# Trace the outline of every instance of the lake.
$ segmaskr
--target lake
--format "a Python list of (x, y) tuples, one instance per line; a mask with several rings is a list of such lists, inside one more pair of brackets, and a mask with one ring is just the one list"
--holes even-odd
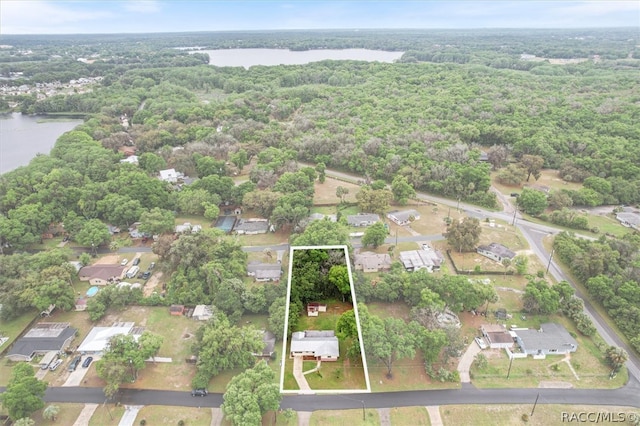
[(299, 51), (293, 51), (282, 49), (220, 49), (216, 50), (198, 50), (190, 53), (207, 53), (209, 57), (209, 64), (217, 66), (228, 66), (235, 67), (240, 66), (247, 68), (256, 65), (270, 66), (281, 65), (298, 65), (325, 60), (356, 60), (374, 62), (374, 61), (391, 63), (400, 58), (404, 52), (397, 52), (362, 49), (330, 49)]
[(2, 174), (28, 164), (38, 153), (48, 154), (58, 138), (64, 133), (73, 129), (84, 121), (71, 119), (44, 121), (46, 117), (28, 116), (17, 113), (0, 115), (0, 174)]

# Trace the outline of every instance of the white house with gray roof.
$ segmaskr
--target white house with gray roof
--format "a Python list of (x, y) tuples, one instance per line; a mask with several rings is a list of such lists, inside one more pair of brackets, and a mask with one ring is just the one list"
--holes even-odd
[(333, 330), (322, 331), (309, 330), (305, 331), (292, 333), (290, 351), (290, 357), (300, 356), (322, 361), (337, 361), (339, 357), (339, 342)]
[(577, 342), (561, 324), (553, 323), (543, 323), (539, 329), (527, 329), (523, 330), (519, 329), (515, 329), (516, 341), (524, 353), (531, 355), (536, 359), (543, 359), (548, 355), (564, 355), (576, 351), (578, 346)]
[(429, 272), (433, 272), (439, 270), (445, 258), (437, 251), (432, 249), (424, 250), (413, 250), (400, 252), (399, 259), (407, 271), (411, 272), (422, 269), (425, 269)]
[(477, 247), (477, 253), (489, 258), (498, 262), (502, 262), (503, 259), (507, 259), (512, 260), (517, 254), (505, 246), (501, 244), (497, 243), (492, 243), (488, 245), (481, 245)]
[(282, 273), (282, 268), (281, 264), (277, 263), (273, 264), (269, 263), (253, 262), (247, 266), (247, 275), (255, 278), (255, 280), (259, 282), (272, 281), (276, 282), (280, 280)]
[(372, 225), (380, 221), (379, 215), (370, 213), (360, 213), (356, 215), (347, 215), (347, 222), (349, 226), (360, 227), (367, 227)]
[(371, 272), (388, 271), (391, 267), (392, 261), (389, 254), (378, 254), (369, 251), (355, 254), (354, 263), (355, 270), (359, 270), (365, 272)]
[(387, 218), (399, 225), (402, 226), (410, 224), (413, 221), (420, 219), (420, 214), (417, 210), (409, 209), (411, 210), (395, 211), (391, 212), (387, 214)]

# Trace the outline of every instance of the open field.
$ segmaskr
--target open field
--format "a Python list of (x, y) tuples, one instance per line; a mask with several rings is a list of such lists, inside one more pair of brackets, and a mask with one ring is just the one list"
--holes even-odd
[(395, 425), (400, 426), (404, 425), (427, 426), (431, 424), (428, 412), (425, 407), (415, 406), (417, 407), (396, 407), (390, 409), (390, 415), (391, 425)]
[(348, 189), (349, 193), (344, 198), (346, 202), (356, 202), (356, 195), (360, 188), (358, 185), (346, 182), (329, 177), (327, 177), (324, 183), (320, 183), (316, 180), (314, 187), (314, 196), (313, 203), (314, 205), (323, 204), (336, 204), (340, 203), (340, 198), (336, 196), (336, 190), (338, 186), (341, 186)]
[[(333, 425), (337, 426), (352, 425), (365, 425), (378, 426), (380, 423), (379, 415), (376, 409), (366, 409), (365, 407), (364, 414), (365, 418), (363, 419), (363, 409), (343, 410), (319, 411), (314, 411), (311, 416), (309, 424), (312, 426), (318, 426)], [(352, 399), (346, 396), (336, 395), (335, 398), (341, 398)]]
[(180, 420), (184, 420), (186, 425), (191, 426), (209, 426), (211, 423), (212, 413), (210, 408), (179, 407), (177, 406), (152, 406), (144, 406), (138, 413), (134, 424), (138, 424), (143, 418), (148, 425), (176, 425)]
[(431, 204), (425, 204), (423, 205), (415, 205), (400, 207), (395, 207), (391, 210), (403, 210), (412, 209), (417, 210), (420, 214), (421, 218), (411, 223), (410, 228), (422, 235), (430, 235), (441, 234), (446, 231), (446, 225), (445, 218), (450, 217), (453, 221), (465, 217), (465, 214), (453, 207), (439, 204), (435, 206)]
[[(568, 419), (563, 420), (563, 413), (592, 413), (596, 412), (607, 413), (638, 413), (637, 409), (626, 407), (602, 406), (554, 405), (540, 398), (534, 412), (533, 410), (534, 400), (531, 404), (509, 405), (457, 405), (441, 406), (440, 411), (444, 426), (467, 425), (524, 425), (541, 426), (563, 424)], [(527, 422), (523, 421), (523, 415), (527, 414)]]
[(553, 169), (543, 169), (541, 173), (541, 177), (536, 181), (534, 177), (531, 177), (529, 182), (524, 182), (520, 185), (504, 185), (497, 181), (497, 171), (491, 172), (491, 177), (492, 185), (502, 193), (508, 196), (514, 192), (520, 192), (523, 188), (525, 184), (550, 187), (552, 191), (561, 189), (576, 190), (582, 188), (582, 184), (579, 183), (567, 182), (561, 179), (558, 175), (558, 171)]

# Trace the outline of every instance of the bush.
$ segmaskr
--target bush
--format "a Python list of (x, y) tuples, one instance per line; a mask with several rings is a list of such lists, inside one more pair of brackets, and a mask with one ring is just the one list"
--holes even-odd
[(139, 423), (141, 426), (147, 425), (145, 424), (147, 423), (145, 419), (141, 419)]
[(521, 416), (523, 422), (528, 422), (529, 420), (529, 415), (525, 413)]
[(179, 420), (177, 424), (179, 425), (177, 426), (184, 426), (185, 424), (184, 420), (180, 419), (182, 420)]

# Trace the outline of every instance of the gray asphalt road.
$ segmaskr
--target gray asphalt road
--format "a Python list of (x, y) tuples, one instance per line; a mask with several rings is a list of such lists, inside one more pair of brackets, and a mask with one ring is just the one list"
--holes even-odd
[[(557, 228), (527, 221), (517, 212), (512, 207), (507, 197), (499, 197), (501, 203), (504, 207), (504, 211), (498, 212), (485, 210), (476, 206), (424, 193), (417, 193), (416, 197), (421, 200), (435, 202), (445, 205), (462, 209), (469, 215), (481, 219), (488, 217), (515, 223), (529, 243), (532, 249), (545, 265), (549, 263), (550, 254), (545, 248), (542, 241), (547, 234), (560, 232)], [(569, 276), (565, 274), (552, 259), (548, 269), (557, 281), (566, 280), (576, 289), (576, 295), (584, 300), (586, 314), (592, 319), (596, 328), (607, 344), (624, 348), (629, 355), (629, 360), (626, 364), (631, 375), (640, 381), (640, 360), (629, 346), (622, 341), (617, 334), (604, 320), (579, 290)], [(356, 183), (363, 178), (351, 174), (327, 169), (326, 175)]]
[[(473, 385), (464, 384), (461, 389), (372, 393), (368, 394), (283, 396), (281, 405), (282, 409), (291, 408), (298, 411), (332, 410), (361, 408), (363, 404), (368, 408), (385, 408), (411, 406), (462, 404), (532, 404), (540, 393), (539, 404), (551, 404), (608, 405), (627, 406), (640, 408), (640, 386), (633, 379), (625, 388), (610, 390), (564, 389), (476, 389)], [(115, 400), (128, 405), (159, 405), (201, 407), (219, 407), (223, 400), (221, 394), (210, 394), (206, 397), (192, 397), (189, 392), (146, 390), (131, 390), (123, 389)], [(45, 397), (46, 402), (103, 403), (105, 400), (102, 388), (67, 387), (48, 388)]]

